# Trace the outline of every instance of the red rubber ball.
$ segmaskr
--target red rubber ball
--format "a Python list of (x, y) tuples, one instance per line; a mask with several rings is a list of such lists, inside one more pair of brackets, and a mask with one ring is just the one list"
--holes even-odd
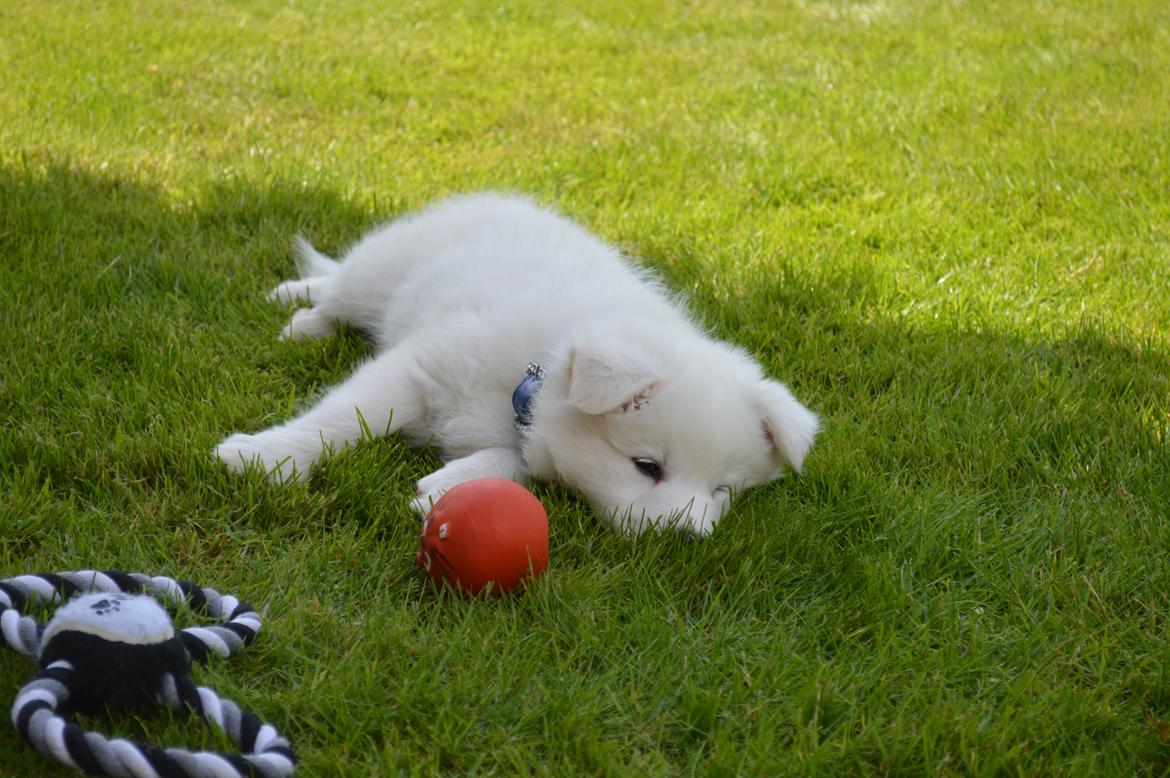
[(462, 483), (449, 490), (435, 503), (425, 519), (416, 563), (436, 582), (444, 580), (466, 593), (478, 594), (490, 585), (493, 593), (509, 592), (527, 578), (542, 575), (548, 563), (548, 519), (542, 504), (532, 493), (518, 483), (505, 479), (489, 478)]

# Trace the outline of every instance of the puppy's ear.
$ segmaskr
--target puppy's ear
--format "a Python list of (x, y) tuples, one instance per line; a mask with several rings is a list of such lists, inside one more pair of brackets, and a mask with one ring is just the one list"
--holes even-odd
[(655, 361), (635, 347), (619, 343), (605, 343), (595, 340), (586, 340), (574, 346), (567, 360), (568, 401), (582, 412), (597, 415), (619, 410), (624, 411), (639, 410), (661, 387), (662, 382), (658, 375)]
[(758, 388), (757, 410), (760, 414), (763, 433), (773, 449), (775, 456), (798, 472), (802, 469), (803, 462), (820, 428), (820, 422), (817, 416), (799, 402), (782, 383), (763, 379)]

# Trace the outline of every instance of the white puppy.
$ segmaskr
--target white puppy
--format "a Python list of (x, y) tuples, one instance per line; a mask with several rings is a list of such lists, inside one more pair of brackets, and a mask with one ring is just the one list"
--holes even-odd
[(361, 439), (364, 428), (375, 434), (404, 433), (413, 444), (435, 443), (448, 464), (420, 481), (412, 508), (423, 513), (443, 492), (460, 483), (484, 477), (559, 479), (580, 491), (613, 527), (635, 531), (667, 525), (698, 536), (707, 535), (729, 506), (732, 493), (778, 477), (784, 464), (799, 470), (817, 432), (818, 419), (740, 349), (707, 338), (658, 282), (573, 222), (522, 199), (488, 194), (454, 198), (371, 232), (337, 263), (301, 241), (300, 278), (280, 284), (271, 295), (282, 301), (307, 300), (312, 307), (297, 310), (281, 336), (294, 339), (323, 337), (342, 322), (368, 334), (379, 353), (300, 416), (258, 433), (231, 435), (215, 449), (220, 459), (238, 470), (253, 462), (278, 478), (303, 477), (326, 449), (341, 449)]

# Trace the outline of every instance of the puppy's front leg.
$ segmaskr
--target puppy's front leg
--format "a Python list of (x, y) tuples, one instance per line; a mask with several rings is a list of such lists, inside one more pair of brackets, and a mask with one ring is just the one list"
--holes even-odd
[(411, 503), (411, 509), (421, 517), (425, 515), (442, 494), (460, 483), (483, 478), (503, 478), (515, 481), (523, 485), (528, 482), (528, 472), (518, 449), (505, 447), (495, 447), (481, 450), (470, 455), (447, 463), (443, 468), (418, 481), (416, 497)]
[(325, 450), (339, 450), (360, 439), (365, 428), (373, 435), (389, 434), (420, 420), (425, 412), (425, 406), (420, 393), (410, 377), (415, 361), (409, 348), (403, 345), (379, 355), (359, 368), (350, 378), (334, 388), (312, 408), (297, 418), (255, 434), (238, 433), (227, 438), (215, 449), (216, 456), (240, 472), (249, 464), (255, 463), (277, 479), (304, 478)]

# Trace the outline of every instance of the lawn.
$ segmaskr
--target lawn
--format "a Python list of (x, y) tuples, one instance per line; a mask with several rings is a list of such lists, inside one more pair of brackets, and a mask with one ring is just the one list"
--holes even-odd
[[(275, 724), (300, 754), (302, 775), (1168, 775), (1170, 762), (1170, 6), (1161, 1), (969, 2), (798, 0), (775, 2), (22, 2), (0, 3), (0, 577), (93, 567), (172, 575), (239, 595), (264, 611), (264, 629), (249, 652), (197, 669), (197, 679)], [(284, 420), (370, 353), (355, 333), (300, 345), (275, 340), (286, 315), (263, 294), (290, 273), (293, 235), (337, 253), (371, 226), (450, 193), (486, 188), (522, 191), (569, 214), (660, 272), (719, 336), (744, 345), (825, 420), (804, 472), (744, 495), (709, 540), (691, 544), (667, 534), (628, 538), (606, 531), (575, 495), (553, 483), (535, 487), (550, 514), (550, 571), (524, 597), (468, 601), (425, 585), (412, 565), (419, 527), (407, 508), (414, 480), (436, 468), (436, 455), (381, 438), (327, 462), (307, 483), (282, 487), (229, 473), (210, 454), (223, 435)], [(173, 746), (229, 747), (194, 722), (121, 716), (86, 721), (104, 732)], [(65, 775), (7, 731), (0, 734), (0, 775)], [(16, 693), (33, 664), (1, 650), (0, 689)]]

